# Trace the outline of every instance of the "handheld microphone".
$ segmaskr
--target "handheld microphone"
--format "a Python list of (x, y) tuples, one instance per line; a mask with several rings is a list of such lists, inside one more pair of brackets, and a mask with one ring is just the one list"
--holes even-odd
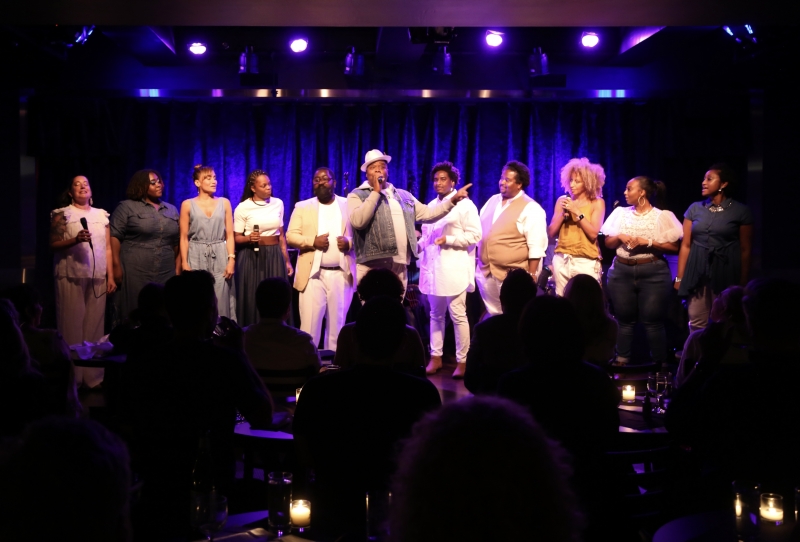
[[(259, 225), (254, 225), (253, 228), (253, 232), (255, 233), (259, 233), (260, 229), (259, 230)], [(254, 248), (254, 252), (259, 252), (259, 246), (257, 243)]]
[(612, 207), (612, 210), (616, 208), (619, 204), (619, 200), (615, 200)]
[(379, 176), (378, 178), (378, 182), (382, 184), (384, 181), (385, 180), (383, 176)]
[[(89, 230), (88, 226), (87, 221), (85, 217), (81, 217), (80, 220), (81, 225), (84, 230)], [(91, 250), (93, 251), (93, 244), (91, 238), (90, 238), (88, 242)]]

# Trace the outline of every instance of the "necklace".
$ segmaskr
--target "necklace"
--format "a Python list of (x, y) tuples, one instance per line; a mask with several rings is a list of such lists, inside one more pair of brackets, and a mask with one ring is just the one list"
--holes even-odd
[(651, 210), (652, 212), (653, 207), (651, 206), (647, 211), (641, 212), (639, 212), (634, 206), (634, 214), (637, 216), (643, 216), (647, 215)]
[(269, 203), (266, 201), (263, 202), (265, 203), (259, 203), (252, 197), (250, 198), (253, 203), (258, 206), (265, 206)]

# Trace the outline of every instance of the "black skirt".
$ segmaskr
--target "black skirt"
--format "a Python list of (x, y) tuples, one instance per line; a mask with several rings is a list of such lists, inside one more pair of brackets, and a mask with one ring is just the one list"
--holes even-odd
[(235, 277), (237, 285), (237, 316), (239, 325), (243, 327), (256, 323), (260, 318), (256, 304), (256, 289), (262, 280), (273, 277), (280, 277), (288, 280), (285, 261), (279, 244), (268, 246), (259, 246), (259, 251), (255, 252), (253, 246), (246, 246), (238, 251)]

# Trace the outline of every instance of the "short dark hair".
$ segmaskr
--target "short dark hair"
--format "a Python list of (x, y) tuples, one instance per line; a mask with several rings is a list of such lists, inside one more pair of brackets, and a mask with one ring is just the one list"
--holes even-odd
[(8, 299), (14, 306), (21, 319), (26, 318), (28, 311), (33, 309), (36, 304), (40, 304), (40, 295), (33, 287), (27, 284), (20, 284), (7, 289), (0, 294), (0, 298)]
[(500, 302), (504, 313), (519, 316), (527, 303), (537, 295), (537, 288), (531, 275), (525, 269), (517, 268), (509, 271), (501, 286), (500, 293)]
[(172, 277), (166, 282), (164, 294), (166, 309), (174, 329), (191, 329), (200, 325), (206, 325), (209, 317), (209, 311), (215, 307), (216, 294), (214, 289), (215, 283), (214, 277), (207, 270), (191, 270)]
[(452, 181), (456, 184), (458, 184), (460, 177), (460, 171), (456, 168), (452, 162), (448, 161), (444, 161), (438, 163), (434, 165), (431, 171), (430, 176), (432, 178), (440, 171), (444, 171)]
[(329, 167), (327, 166), (320, 166), (322, 167), (318, 167), (314, 170), (314, 174), (315, 173), (320, 170), (324, 170), (327, 171), (331, 180), (334, 181), (336, 180), (335, 172)]
[(357, 287), (357, 291), (361, 300), (365, 303), (375, 296), (388, 296), (402, 301), (405, 291), (402, 281), (399, 278), (393, 271), (383, 268), (374, 268), (367, 272), (365, 276), (360, 280)]
[(522, 348), (529, 360), (542, 364), (565, 363), (576, 363), (582, 360), (586, 341), (584, 331), (575, 309), (571, 302), (565, 298), (548, 296), (538, 296), (529, 302), (523, 312), (518, 325), (518, 336)]
[(405, 334), (405, 327), (407, 322), (405, 310), (398, 299), (387, 296), (376, 296), (367, 301), (359, 311), (356, 321), (356, 335), (360, 349), (366, 356), (375, 361), (389, 360), (398, 350)]
[(126, 197), (131, 200), (138, 201), (145, 198), (150, 185), (150, 173), (155, 174), (163, 183), (163, 179), (161, 175), (157, 170), (151, 169), (142, 169), (133, 174), (129, 183), (126, 192)]
[(272, 277), (262, 280), (259, 284), (256, 291), (256, 305), (261, 318), (280, 318), (284, 317), (291, 304), (291, 287), (287, 280), (281, 277)]
[(529, 186), (530, 182), (530, 171), (528, 167), (523, 163), (519, 161), (515, 160), (511, 160), (505, 164), (503, 169), (513, 171), (517, 174), (517, 179), (522, 186), (523, 189), (525, 189)]

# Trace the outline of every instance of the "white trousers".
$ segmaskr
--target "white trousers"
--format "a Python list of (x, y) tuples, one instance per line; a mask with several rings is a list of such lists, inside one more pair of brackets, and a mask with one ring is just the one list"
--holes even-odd
[[(95, 298), (95, 291), (99, 295), (106, 291), (106, 278), (100, 279), (57, 277), (55, 282), (56, 300), (56, 312), (58, 329), (69, 346), (86, 341), (97, 342), (104, 334), (104, 325), (106, 296)], [(89, 387), (95, 387), (103, 381), (104, 370), (100, 368), (75, 367), (76, 385), (84, 384)]]
[(450, 316), (454, 326), (457, 363), (465, 363), (470, 344), (470, 330), (466, 312), (466, 290), (455, 296), (443, 296), (427, 295), (431, 309), (430, 314), (430, 347), (432, 356), (442, 356), (445, 330), (445, 311), (449, 311)]
[(695, 294), (687, 298), (687, 309), (689, 320), (689, 330), (691, 332), (706, 328), (708, 324), (711, 308), (716, 297), (708, 283), (705, 283), (696, 290)]
[(476, 283), (489, 315), (492, 316), (502, 314), (502, 309), (500, 301), (500, 290), (503, 282), (491, 275), (486, 278), (478, 267), (475, 274), (476, 278)]
[(326, 334), (323, 348), (336, 351), (338, 335), (344, 325), (353, 295), (353, 289), (350, 285), (345, 272), (340, 269), (319, 269), (319, 276), (310, 278), (304, 291), (299, 293), (299, 310), (301, 322), (300, 329), (313, 337), (315, 346), (319, 344), (323, 318), (326, 318)]
[(591, 259), (556, 253), (552, 259), (553, 275), (555, 283), (557, 296), (562, 296), (567, 282), (573, 277), (580, 274), (586, 274), (592, 276), (599, 282), (601, 281), (602, 266), (599, 259)]

